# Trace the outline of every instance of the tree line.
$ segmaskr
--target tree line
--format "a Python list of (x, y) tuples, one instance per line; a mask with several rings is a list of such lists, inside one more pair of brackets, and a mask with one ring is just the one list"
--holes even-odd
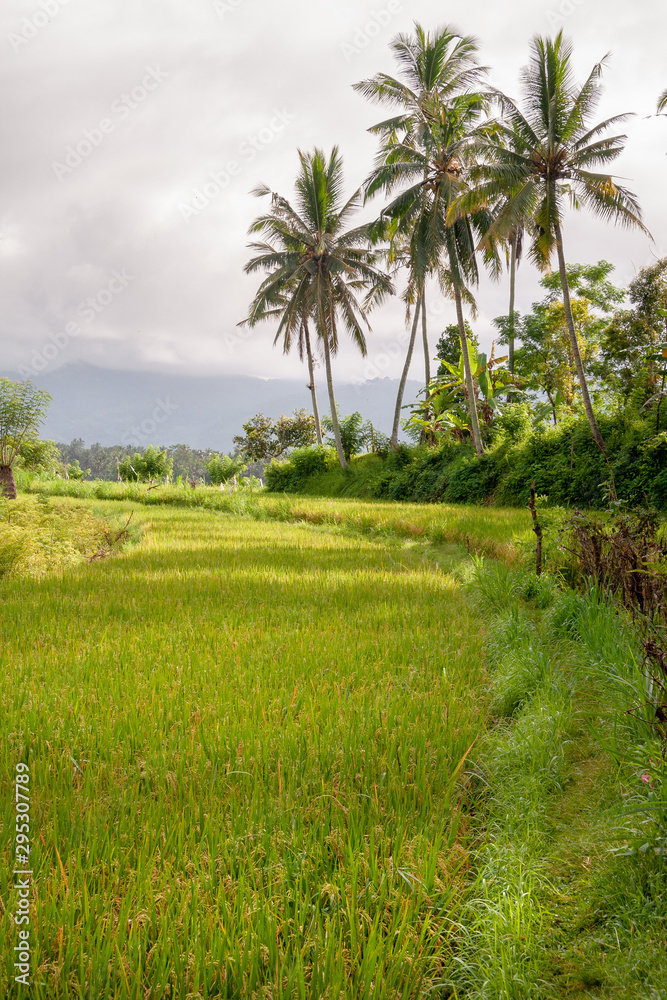
[[(564, 225), (567, 207), (586, 210), (601, 219), (647, 233), (637, 196), (608, 171), (625, 147), (627, 136), (618, 130), (629, 114), (596, 120), (605, 58), (594, 65), (581, 85), (574, 77), (571, 42), (562, 35), (533, 38), (517, 100), (489, 84), (476, 39), (446, 26), (430, 32), (417, 23), (413, 33), (396, 36), (390, 47), (399, 67), (396, 76), (380, 73), (353, 86), (365, 98), (387, 109), (387, 116), (368, 130), (379, 140), (375, 161), (362, 186), (346, 197), (341, 150), (300, 152), (293, 200), (263, 184), (253, 193), (269, 203), (250, 228), (252, 256), (244, 271), (264, 274), (243, 324), (278, 323), (274, 341), (286, 353), (294, 349), (307, 365), (317, 443), (323, 440), (314, 375), (316, 355), (324, 361), (333, 435), (340, 465), (346, 467), (331, 366), (345, 331), (365, 357), (372, 308), (400, 293), (410, 334), (396, 401), (390, 446), (397, 449), (405, 384), (420, 330), (424, 357), (424, 398), (407, 425), (423, 442), (436, 443), (445, 433), (471, 441), (478, 456), (485, 452), (484, 423), (491, 421), (502, 400), (518, 406), (532, 398), (536, 417), (545, 406), (556, 424), (560, 408), (581, 409), (598, 449), (607, 456), (596, 412), (621, 398), (657, 408), (659, 429), (667, 347), (663, 313), (667, 300), (664, 260), (644, 269), (630, 288), (631, 310), (619, 309), (626, 294), (608, 281), (612, 267), (604, 261), (589, 267), (567, 263)], [(497, 280), (506, 270), (509, 277), (508, 312), (497, 320), (498, 340), (507, 346), (507, 355), (486, 357), (473, 342), (468, 318), (476, 317), (475, 290), (484, 271)], [(454, 302), (456, 354), (431, 374), (426, 295), (434, 292)], [(523, 317), (515, 309), (518, 265), (525, 255), (543, 274), (544, 299)], [(385, 201), (373, 222), (354, 226), (354, 213), (381, 194)], [(658, 100), (658, 112), (667, 108), (667, 91)]]

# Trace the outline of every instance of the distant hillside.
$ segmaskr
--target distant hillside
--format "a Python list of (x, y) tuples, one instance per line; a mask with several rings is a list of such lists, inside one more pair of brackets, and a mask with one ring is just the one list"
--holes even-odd
[[(305, 378), (299, 381), (266, 380), (244, 376), (193, 376), (104, 369), (82, 363), (77, 363), (34, 377), (34, 383), (51, 394), (53, 401), (40, 435), (44, 438), (65, 442), (81, 437), (86, 443), (146, 445), (150, 443), (167, 445), (181, 443), (200, 449), (231, 450), (233, 436), (241, 432), (242, 424), (259, 411), (274, 418), (300, 407), (310, 409), (311, 401)], [(344, 414), (358, 411), (385, 433), (390, 433), (398, 381), (390, 379), (376, 379), (359, 386), (341, 383), (335, 387), (340, 410)], [(412, 402), (421, 387), (420, 382), (408, 381), (404, 403)], [(321, 412), (329, 412), (326, 387), (318, 387)], [(6, 372), (4, 377), (17, 378), (16, 373)]]

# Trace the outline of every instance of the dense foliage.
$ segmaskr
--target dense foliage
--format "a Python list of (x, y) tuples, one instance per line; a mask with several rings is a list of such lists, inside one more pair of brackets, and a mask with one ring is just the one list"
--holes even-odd
[(118, 470), (119, 478), (126, 481), (140, 481), (161, 480), (171, 473), (172, 461), (166, 451), (157, 449), (150, 445), (143, 453), (135, 452), (133, 456), (127, 456), (119, 463)]
[(524, 506), (528, 503), (531, 480), (550, 504), (598, 507), (607, 503), (613, 486), (619, 498), (640, 505), (647, 500), (659, 509), (667, 509), (667, 429), (656, 435), (648, 422), (627, 413), (599, 419), (609, 445), (611, 471), (592, 439), (585, 419), (572, 417), (562, 420), (557, 428), (543, 424), (533, 431), (527, 404), (511, 404), (497, 420), (485, 454), (478, 458), (470, 444), (446, 440), (436, 449), (402, 446), (384, 459), (377, 455), (357, 457), (347, 474), (330, 465), (324, 470), (322, 452), (300, 452), (298, 462), (292, 459), (267, 469), (267, 486), (273, 490), (313, 494), (370, 497), (400, 501), (447, 503), (491, 503), (500, 506)]

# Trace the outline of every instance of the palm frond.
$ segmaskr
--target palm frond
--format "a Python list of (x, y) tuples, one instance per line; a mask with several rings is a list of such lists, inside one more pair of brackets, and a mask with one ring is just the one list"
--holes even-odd
[(651, 235), (641, 219), (641, 210), (637, 197), (625, 187), (616, 184), (611, 176), (579, 170), (572, 177), (578, 198), (597, 216), (607, 221), (612, 221), (626, 228), (638, 228), (647, 235)]

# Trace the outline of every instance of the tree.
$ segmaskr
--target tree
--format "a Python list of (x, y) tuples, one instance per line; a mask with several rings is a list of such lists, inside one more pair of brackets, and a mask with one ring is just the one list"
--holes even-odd
[(12, 469), (23, 443), (36, 435), (37, 429), (43, 421), (52, 398), (49, 394), (36, 388), (29, 380), (19, 382), (0, 377), (0, 494), (10, 499), (16, 499), (17, 495), (16, 485)]
[(75, 462), (67, 465), (66, 468), (66, 472), (67, 478), (78, 481), (82, 481), (84, 477), (90, 474), (90, 469), (82, 470), (80, 464), (77, 459)]
[(476, 168), (474, 189), (463, 195), (452, 210), (451, 217), (505, 200), (489, 233), (504, 238), (528, 219), (534, 220), (529, 256), (543, 270), (547, 270), (554, 251), (557, 256), (565, 318), (583, 403), (593, 438), (602, 452), (606, 454), (591, 402), (572, 311), (562, 231), (566, 199), (576, 207), (583, 205), (600, 217), (646, 232), (636, 197), (609, 174), (592, 172), (594, 167), (604, 166), (618, 157), (624, 148), (625, 135), (608, 135), (609, 129), (628, 118), (628, 114), (618, 115), (593, 125), (591, 119), (600, 97), (600, 79), (605, 60), (596, 63), (582, 87), (576, 85), (571, 64), (572, 47), (560, 31), (554, 40), (536, 36), (531, 43), (531, 61), (523, 73), (523, 107), (503, 94), (497, 93), (504, 117), (492, 142), (480, 137), (479, 151), (484, 153), (487, 161)]
[(316, 429), (314, 416), (308, 414), (304, 408), (295, 409), (292, 416), (281, 415), (275, 422), (273, 431), (279, 451), (279, 455), (283, 454), (290, 449), (306, 447), (316, 442)]
[(310, 415), (303, 408), (295, 410), (292, 418), (282, 414), (276, 422), (262, 414), (257, 414), (243, 425), (245, 436), (238, 435), (232, 438), (238, 453), (245, 461), (252, 462), (265, 461), (282, 456), (288, 449), (306, 447), (314, 443), (316, 439), (314, 416)]
[(616, 311), (602, 334), (599, 373), (620, 395), (626, 404), (632, 402), (641, 407), (649, 405), (650, 398), (657, 392), (662, 379), (660, 362), (656, 368), (656, 352), (661, 354), (663, 343), (667, 341), (667, 258), (662, 258), (652, 265), (642, 268), (629, 286), (628, 292), (632, 308)]
[[(366, 434), (363, 423), (363, 419), (360, 413), (355, 411), (353, 414), (348, 415), (343, 418), (338, 417), (338, 423), (344, 455), (347, 462), (349, 462), (352, 456), (358, 453), (365, 442)], [(328, 431), (333, 431), (333, 422), (329, 416), (325, 416), (323, 423), (325, 427)]]
[[(406, 289), (402, 296), (406, 304), (406, 323), (410, 325), (410, 313), (414, 306), (414, 311), (408, 345), (397, 392), (392, 429), (389, 445), (395, 450), (398, 446), (398, 437), (403, 400), (415, 344), (420, 314), (422, 315), (422, 328), (425, 351), (428, 351), (425, 308), (425, 284), (419, 288), (412, 264), (412, 259), (415, 255), (415, 249), (407, 239), (401, 239), (401, 235), (397, 233), (395, 224), (387, 228), (381, 219), (375, 228), (376, 239), (386, 231), (391, 233), (387, 254), (389, 263), (399, 268), (406, 265), (410, 271)], [(428, 372), (428, 356), (425, 352), (425, 365)], [(427, 377), (426, 385), (431, 378)]]
[[(474, 300), (468, 288), (480, 280), (475, 250), (489, 231), (493, 215), (484, 207), (459, 212), (449, 221), (450, 209), (467, 188), (466, 165), (486, 103), (484, 96), (477, 92), (452, 98), (445, 105), (434, 97), (429, 101), (425, 120), (415, 132), (407, 130), (402, 136), (389, 135), (378, 156), (377, 165), (366, 182), (369, 196), (381, 189), (389, 193), (398, 185), (409, 184), (383, 211), (383, 217), (397, 219), (401, 231), (418, 233), (426, 262), (436, 271), (442, 293), (454, 299), (466, 373), (467, 396), (474, 444), (479, 456), (484, 450), (474, 399), (476, 392), (470, 367), (463, 307), (464, 300), (474, 308)], [(497, 273), (499, 264), (494, 242), (490, 240), (484, 254), (485, 262)]]
[[(442, 362), (447, 362), (452, 365), (458, 364), (461, 354), (461, 342), (458, 324), (449, 324), (441, 335), (436, 346), (436, 358), (441, 362), (435, 378), (443, 377), (447, 370)], [(465, 324), (467, 342), (477, 350), (479, 346), (478, 337), (474, 333), (466, 319)]]
[(16, 464), (31, 472), (53, 472), (61, 466), (62, 458), (59, 450), (54, 441), (45, 441), (35, 437), (29, 437), (24, 440), (20, 447)]
[[(426, 32), (416, 23), (414, 35), (399, 35), (390, 45), (402, 71), (401, 79), (383, 73), (354, 85), (354, 89), (375, 102), (399, 109), (394, 116), (371, 127), (369, 131), (380, 137), (382, 146), (374, 171), (366, 184), (367, 198), (381, 188), (388, 192), (398, 183), (422, 176), (421, 200), (450, 161), (456, 161), (457, 170), (461, 166), (454, 146), (465, 130), (450, 127), (463, 106), (459, 100), (445, 137), (442, 130), (443, 111), (479, 82), (486, 70), (477, 63), (477, 41), (470, 36), (463, 36), (449, 27), (439, 28), (432, 34)], [(411, 333), (398, 393), (391, 439), (392, 448), (397, 448), (401, 405), (421, 313), (426, 387), (430, 381), (430, 366), (425, 303), (425, 285), (428, 274), (440, 268), (443, 249), (443, 235), (433, 233), (438, 227), (438, 213), (426, 211), (421, 215), (421, 225), (410, 225), (397, 231), (408, 244), (410, 261), (407, 302), (415, 304)], [(401, 211), (393, 214), (388, 208), (384, 214), (390, 217), (400, 217)], [(417, 216), (405, 206), (413, 223)], [(455, 285), (458, 280), (458, 271), (453, 271)], [(465, 105), (469, 112), (472, 104)]]
[(523, 227), (517, 227), (509, 233), (509, 259), (510, 282), (508, 318), (508, 363), (510, 372), (514, 374), (515, 366), (514, 358), (515, 346), (515, 326), (516, 318), (515, 305), (516, 271), (522, 255), (523, 237)]
[(657, 113), (659, 114), (664, 113), (667, 109), (667, 90), (665, 90), (660, 96), (658, 100), (657, 107)]
[(155, 479), (161, 479), (171, 473), (173, 462), (166, 450), (158, 450), (150, 444), (143, 454), (136, 452), (133, 457), (127, 456), (119, 463), (118, 472), (121, 479), (128, 481), (149, 481)]
[(245, 460), (250, 462), (265, 461), (276, 455), (273, 439), (274, 424), (271, 419), (260, 413), (253, 417), (243, 425), (244, 435), (237, 435), (232, 439), (238, 454)]
[(296, 207), (264, 185), (254, 191), (257, 196), (271, 196), (271, 206), (268, 212), (255, 220), (249, 232), (263, 236), (263, 241), (250, 244), (256, 255), (245, 267), (246, 274), (262, 270), (268, 272), (251, 305), (249, 319), (252, 323), (268, 316), (280, 316), (275, 340), (297, 336), (306, 322), (312, 320), (324, 358), (331, 415), (338, 456), (342, 467), (347, 467), (338, 427), (331, 361), (339, 346), (339, 323), (344, 326), (364, 357), (367, 351), (364, 331), (370, 329), (368, 314), (372, 307), (394, 291), (390, 278), (378, 268), (379, 253), (369, 246), (369, 225), (346, 230), (348, 219), (361, 206), (361, 193), (357, 190), (347, 201), (343, 201), (343, 162), (337, 146), (327, 159), (321, 149), (309, 154), (298, 151), (301, 168), (296, 181)]
[[(437, 376), (427, 388), (424, 400), (414, 406), (407, 427), (419, 430), (426, 435), (430, 444), (434, 444), (446, 433), (450, 433), (460, 441), (471, 432), (471, 422), (465, 419), (470, 410), (467, 393), (467, 383), (463, 358), (460, 352), (456, 365), (443, 359)], [(468, 342), (469, 364), (474, 377), (475, 391), (474, 407), (480, 411), (486, 427), (492, 426), (495, 413), (500, 411), (500, 400), (518, 387), (518, 383), (509, 371), (502, 367), (508, 356), (495, 357), (495, 344), (489, 357)]]
[[(322, 445), (322, 433), (315, 379), (315, 366), (307, 314), (304, 314), (296, 336), (296, 340), (299, 359), (303, 362), (305, 354), (309, 376), (309, 383), (307, 387), (311, 393), (313, 413), (317, 443)], [(237, 325), (253, 327), (260, 322), (281, 316), (290, 301), (287, 288), (276, 287), (274, 296), (258, 296), (252, 303), (249, 317)], [(292, 348), (294, 340), (294, 329), (287, 324), (283, 330), (283, 353), (288, 354)], [(274, 346), (277, 342), (280, 335), (276, 335)]]
[[(506, 328), (508, 351), (508, 360), (509, 370), (513, 374), (515, 370), (515, 328), (518, 318), (515, 307), (516, 293), (516, 276), (523, 254), (523, 248), (526, 232), (526, 228), (531, 226), (533, 222), (527, 214), (526, 218), (520, 220), (507, 232), (507, 261), (509, 273), (509, 301)], [(513, 138), (504, 134), (499, 141), (506, 144)], [(494, 130), (492, 130), (490, 139), (494, 139)], [(519, 145), (518, 153), (522, 151)]]
[[(547, 394), (555, 426), (558, 422), (558, 407), (564, 405), (574, 411), (576, 401), (578, 382), (564, 306), (559, 294), (561, 290), (560, 274), (543, 276), (540, 283), (547, 293), (542, 302), (533, 303), (531, 312), (523, 317), (516, 313), (515, 324), (521, 344), (516, 353), (516, 370), (534, 389)], [(625, 298), (625, 292), (607, 280), (614, 266), (603, 260), (594, 265), (567, 265), (567, 279), (571, 294), (570, 304), (583, 365), (587, 375), (595, 372), (595, 361), (599, 352), (602, 334), (608, 322), (608, 314)], [(495, 318), (494, 323), (501, 332), (500, 343), (509, 343), (508, 317)]]

